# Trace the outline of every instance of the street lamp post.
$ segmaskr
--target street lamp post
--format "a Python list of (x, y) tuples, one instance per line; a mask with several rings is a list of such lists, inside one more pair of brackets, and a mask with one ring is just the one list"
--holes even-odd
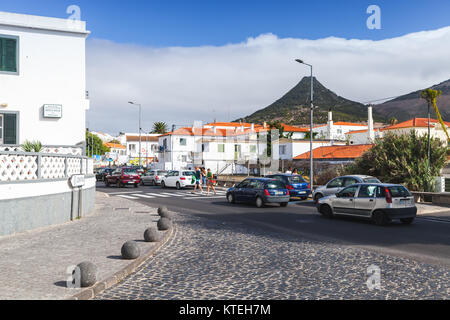
[(131, 102), (127, 102), (130, 104), (139, 106), (139, 166), (141, 166), (141, 104), (139, 104), (129, 101)]
[(313, 107), (314, 109), (313, 102), (313, 93), (314, 95), (313, 88), (313, 66), (304, 62), (303, 60), (298, 59), (294, 60), (301, 64), (303, 64), (309, 66), (311, 70), (311, 74), (310, 97), (310, 127), (310, 185), (311, 193), (313, 190)]

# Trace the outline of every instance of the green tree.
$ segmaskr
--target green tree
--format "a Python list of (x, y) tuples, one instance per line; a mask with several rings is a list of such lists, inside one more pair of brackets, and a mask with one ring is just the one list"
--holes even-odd
[(354, 164), (348, 167), (347, 173), (364, 174), (375, 176), (384, 182), (402, 184), (414, 191), (434, 191), (434, 181), (435, 177), (440, 175), (440, 171), (444, 166), (446, 159), (446, 148), (438, 138), (431, 138), (431, 171), (428, 170), (427, 154), (428, 146), (428, 135), (419, 136), (413, 129), (409, 134), (397, 135), (390, 133), (386, 134), (383, 139), (376, 139), (374, 147), (363, 154), (361, 158), (357, 159)]
[(163, 134), (167, 133), (168, 129), (167, 123), (160, 121), (153, 123), (152, 133)]
[(102, 140), (96, 135), (86, 130), (86, 148), (87, 156), (92, 157), (92, 148), (95, 155), (104, 155), (105, 153), (110, 151), (111, 150), (104, 145)]
[(394, 125), (398, 123), (398, 119), (397, 119), (394, 117), (393, 117), (389, 119), (389, 123), (390, 125)]

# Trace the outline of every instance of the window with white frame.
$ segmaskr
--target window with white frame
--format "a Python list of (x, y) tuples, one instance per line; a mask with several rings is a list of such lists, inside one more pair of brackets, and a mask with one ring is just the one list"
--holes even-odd
[(286, 147), (285, 145), (281, 145), (280, 147), (279, 145), (279, 151), (280, 155), (285, 155), (286, 153)]
[(13, 37), (0, 35), (0, 72), (7, 72), (14, 73), (18, 72), (18, 37)]
[(185, 138), (180, 138), (179, 142), (180, 146), (186, 146), (187, 144), (187, 139)]
[(225, 144), (218, 144), (218, 152), (220, 153), (224, 153), (225, 151)]

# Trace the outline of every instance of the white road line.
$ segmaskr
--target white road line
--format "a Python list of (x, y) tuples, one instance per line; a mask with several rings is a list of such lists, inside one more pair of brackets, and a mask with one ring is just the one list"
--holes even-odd
[(110, 195), (127, 194), (132, 194), (141, 192), (143, 191), (135, 191), (131, 192), (119, 192), (107, 193)]
[(142, 194), (133, 194), (133, 196), (144, 198), (146, 198), (151, 199), (156, 197), (148, 195)]
[(179, 197), (184, 196), (184, 193), (183, 195), (174, 193), (170, 193), (164, 192), (166, 193), (158, 193), (160, 194), (172, 196)]
[(139, 199), (137, 197), (125, 195), (118, 195), (116, 196), (128, 199)]
[(145, 194), (157, 197), (163, 197), (165, 198), (170, 197), (170, 196), (158, 193), (147, 193)]
[(221, 199), (225, 199), (225, 197), (223, 196), (203, 196), (199, 197), (188, 197), (182, 198), (186, 200), (190, 199), (189, 200), (206, 199), (216, 199), (220, 198)]

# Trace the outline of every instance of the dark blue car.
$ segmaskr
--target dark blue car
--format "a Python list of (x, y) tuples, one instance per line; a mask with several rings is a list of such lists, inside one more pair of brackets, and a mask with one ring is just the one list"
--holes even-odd
[(289, 174), (274, 174), (266, 177), (279, 180), (284, 183), (289, 191), (290, 195), (290, 201), (301, 200), (306, 200), (311, 193), (310, 185), (301, 175)]
[(243, 181), (234, 187), (228, 189), (226, 197), (229, 203), (243, 202), (256, 204), (257, 207), (262, 207), (267, 203), (279, 203), (283, 207), (287, 206), (290, 198), (288, 189), (287, 189), (285, 184), (279, 180), (267, 178), (248, 178)]

